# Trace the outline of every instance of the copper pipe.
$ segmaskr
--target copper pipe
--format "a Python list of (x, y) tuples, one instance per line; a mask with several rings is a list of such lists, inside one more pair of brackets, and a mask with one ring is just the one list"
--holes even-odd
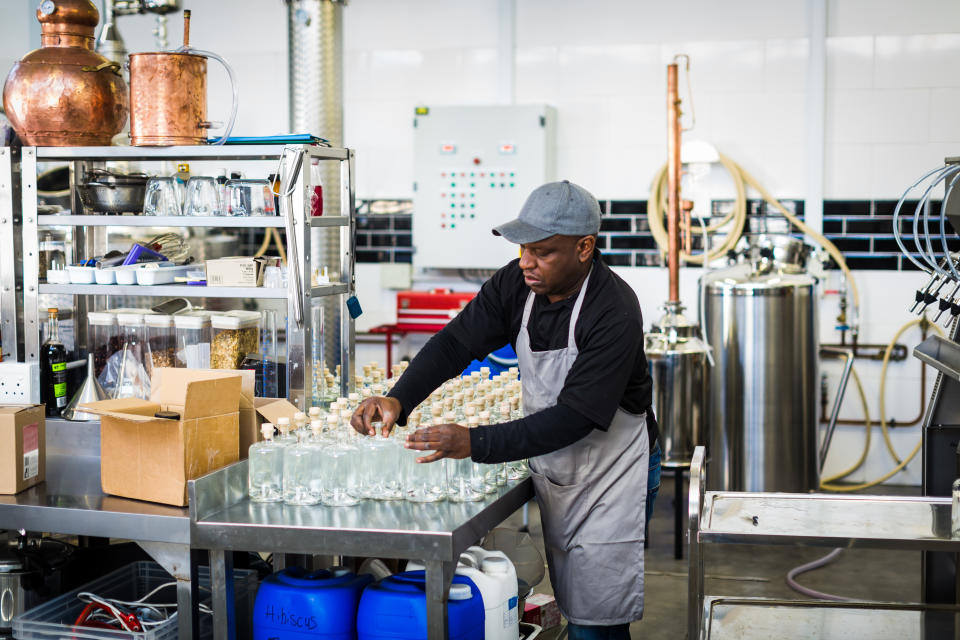
[(190, 27), (191, 11), (189, 10), (183, 10), (184, 23), (184, 27), (183, 44), (184, 48), (190, 47), (189, 46)]
[(667, 66), (667, 122), (668, 132), (667, 207), (668, 259), (669, 287), (668, 302), (679, 303), (680, 201), (680, 181), (681, 161), (680, 140), (681, 132), (679, 118), (678, 65), (674, 63)]

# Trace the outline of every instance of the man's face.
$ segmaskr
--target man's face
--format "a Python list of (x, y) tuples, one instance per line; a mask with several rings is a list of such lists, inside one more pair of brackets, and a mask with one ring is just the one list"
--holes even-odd
[(519, 264), (524, 276), (525, 283), (536, 294), (547, 295), (553, 302), (571, 294), (583, 275), (584, 264), (591, 259), (596, 239), (592, 236), (577, 237), (571, 236), (555, 235), (537, 242), (521, 245), (521, 255)]

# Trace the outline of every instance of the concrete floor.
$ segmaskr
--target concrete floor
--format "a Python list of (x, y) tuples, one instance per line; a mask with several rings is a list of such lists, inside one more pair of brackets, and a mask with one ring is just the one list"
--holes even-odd
[[(664, 476), (651, 524), (650, 545), (645, 554), (646, 580), (644, 619), (630, 626), (633, 639), (683, 639), (686, 634), (687, 606), (687, 559), (674, 560), (673, 503), (674, 483), (672, 477)], [(730, 545), (706, 545), (705, 550), (706, 594), (725, 596), (757, 596), (790, 599), (805, 599), (786, 585), (784, 577), (792, 567), (820, 558), (831, 550), (826, 548)], [(831, 565), (801, 576), (797, 581), (810, 588), (858, 599), (894, 602), (918, 602), (920, 598), (920, 553), (879, 550), (848, 549)], [(543, 539), (536, 503), (530, 503), (530, 531), (536, 545), (543, 553)], [(920, 495), (917, 488), (885, 487), (876, 493), (902, 495)], [(503, 526), (517, 528), (522, 524), (521, 513), (516, 513)], [(537, 592), (552, 593), (548, 575), (537, 588)], [(555, 632), (545, 635), (545, 640), (551, 640), (559, 635)]]

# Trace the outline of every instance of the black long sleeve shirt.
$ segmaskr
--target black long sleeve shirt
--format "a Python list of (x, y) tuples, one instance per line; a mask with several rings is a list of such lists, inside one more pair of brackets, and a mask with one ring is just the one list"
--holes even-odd
[[(647, 412), (647, 425), (651, 446), (659, 434), (651, 408), (652, 382), (643, 349), (642, 316), (636, 296), (630, 287), (601, 261), (597, 253), (574, 334), (578, 354), (554, 406), (514, 421), (470, 430), (472, 459), (488, 463), (527, 458), (558, 450), (586, 436), (594, 428), (606, 431), (618, 407), (635, 414)], [(399, 423), (405, 424), (408, 413), (445, 380), (458, 374), (474, 359), (480, 359), (508, 342), (515, 347), (528, 291), (516, 259), (487, 280), (474, 300), (421, 350), (389, 394), (398, 399), (403, 407)], [(531, 350), (538, 351), (566, 348), (571, 314), (577, 294), (552, 304), (545, 296), (536, 295), (528, 324)]]

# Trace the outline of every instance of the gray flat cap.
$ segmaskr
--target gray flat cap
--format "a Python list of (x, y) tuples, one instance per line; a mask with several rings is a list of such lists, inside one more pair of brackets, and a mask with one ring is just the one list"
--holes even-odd
[(554, 235), (583, 236), (597, 234), (600, 228), (600, 207), (595, 197), (583, 188), (566, 180), (542, 185), (533, 191), (527, 199), (516, 219), (492, 229), (494, 235), (502, 236), (512, 243), (519, 244), (534, 243)]

